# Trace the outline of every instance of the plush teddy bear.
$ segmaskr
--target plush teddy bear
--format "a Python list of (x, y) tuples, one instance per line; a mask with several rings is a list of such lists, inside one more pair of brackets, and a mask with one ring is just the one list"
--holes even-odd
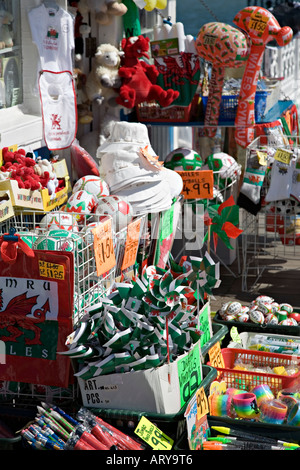
[(102, 44), (98, 47), (94, 58), (94, 62), (91, 70), (87, 77), (85, 88), (86, 95), (91, 102), (95, 100), (101, 105), (105, 99), (111, 106), (115, 105), (115, 99), (118, 95), (118, 90), (121, 84), (121, 79), (118, 73), (121, 61), (121, 58), (124, 54), (124, 52), (119, 50), (113, 45), (108, 43), (109, 44)]
[(159, 74), (155, 65), (152, 65), (141, 59), (143, 57), (149, 58), (148, 52), (150, 39), (141, 35), (133, 37), (123, 38), (121, 42), (121, 46), (124, 52), (124, 56), (119, 71), (119, 75), (122, 79), (122, 84), (119, 90), (119, 96), (115, 99), (118, 104), (127, 108), (132, 108), (140, 103), (154, 101), (158, 102), (160, 106), (167, 107), (179, 96), (179, 92), (172, 89), (165, 90), (155, 83)]
[(90, 11), (96, 14), (94, 16), (97, 23), (103, 25), (108, 25), (112, 23), (115, 17), (119, 17), (124, 15), (128, 10), (127, 6), (121, 1), (117, 0), (80, 0), (78, 3), (78, 8), (80, 12), (83, 16)]
[(12, 34), (10, 30), (10, 24), (12, 23), (13, 19), (13, 15), (9, 12), (7, 10), (1, 9), (0, 12), (0, 49), (2, 49), (6, 47), (13, 47), (13, 39)]

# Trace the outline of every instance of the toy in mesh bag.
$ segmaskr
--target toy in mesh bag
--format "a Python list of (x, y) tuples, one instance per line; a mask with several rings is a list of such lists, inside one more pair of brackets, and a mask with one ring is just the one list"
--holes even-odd
[(194, 38), (190, 35), (185, 35), (183, 23), (179, 22), (172, 24), (168, 22), (164, 21), (162, 28), (156, 27), (154, 37), (154, 41), (151, 42), (151, 47), (152, 57), (159, 73), (157, 81), (163, 89), (171, 88), (179, 92), (179, 96), (172, 104), (178, 106), (189, 106), (194, 96), (198, 86), (200, 78), (200, 60), (195, 48)]

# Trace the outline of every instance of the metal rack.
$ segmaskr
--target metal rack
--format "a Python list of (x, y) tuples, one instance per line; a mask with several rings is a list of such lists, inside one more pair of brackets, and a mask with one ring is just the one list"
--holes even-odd
[[(261, 198), (262, 206), (259, 212), (255, 215), (244, 209), (240, 209), (240, 214), (241, 228), (243, 232), (241, 236), (242, 262), (242, 291), (250, 291), (256, 288), (262, 275), (266, 271), (280, 271), (285, 269), (286, 262), (290, 260), (300, 261), (300, 235), (299, 220), (300, 214), (300, 204), (296, 199), (292, 197), (286, 199), (265, 203), (265, 197), (270, 186), (271, 179), (265, 176), (261, 192)], [(265, 150), (269, 146), (275, 148), (277, 147), (272, 137), (262, 136), (253, 141), (247, 149), (247, 155), (252, 149), (261, 150)], [(297, 155), (299, 138), (297, 136), (281, 141), (280, 149), (293, 150)], [(268, 158), (267, 166), (270, 168), (270, 162)]]

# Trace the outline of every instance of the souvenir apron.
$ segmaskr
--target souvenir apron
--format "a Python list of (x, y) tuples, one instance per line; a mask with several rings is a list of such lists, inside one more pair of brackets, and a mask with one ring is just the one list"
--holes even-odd
[(43, 70), (40, 75), (39, 80), (39, 88), (42, 112), (44, 137), (45, 143), (49, 150), (62, 150), (70, 147), (76, 136), (77, 130), (77, 108), (75, 88), (72, 74), (68, 71), (56, 72), (52, 72), (47, 70)]

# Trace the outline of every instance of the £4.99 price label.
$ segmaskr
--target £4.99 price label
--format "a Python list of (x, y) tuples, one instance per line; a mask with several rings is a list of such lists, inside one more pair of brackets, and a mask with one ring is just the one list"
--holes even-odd
[(181, 177), (183, 181), (183, 188), (182, 193), (185, 199), (209, 199), (213, 198), (213, 171), (209, 170), (197, 170), (193, 171), (179, 171), (177, 172)]
[(144, 416), (143, 416), (139, 422), (134, 432), (151, 447), (155, 450), (169, 450), (172, 448), (174, 441), (169, 437), (165, 434), (150, 421)]

